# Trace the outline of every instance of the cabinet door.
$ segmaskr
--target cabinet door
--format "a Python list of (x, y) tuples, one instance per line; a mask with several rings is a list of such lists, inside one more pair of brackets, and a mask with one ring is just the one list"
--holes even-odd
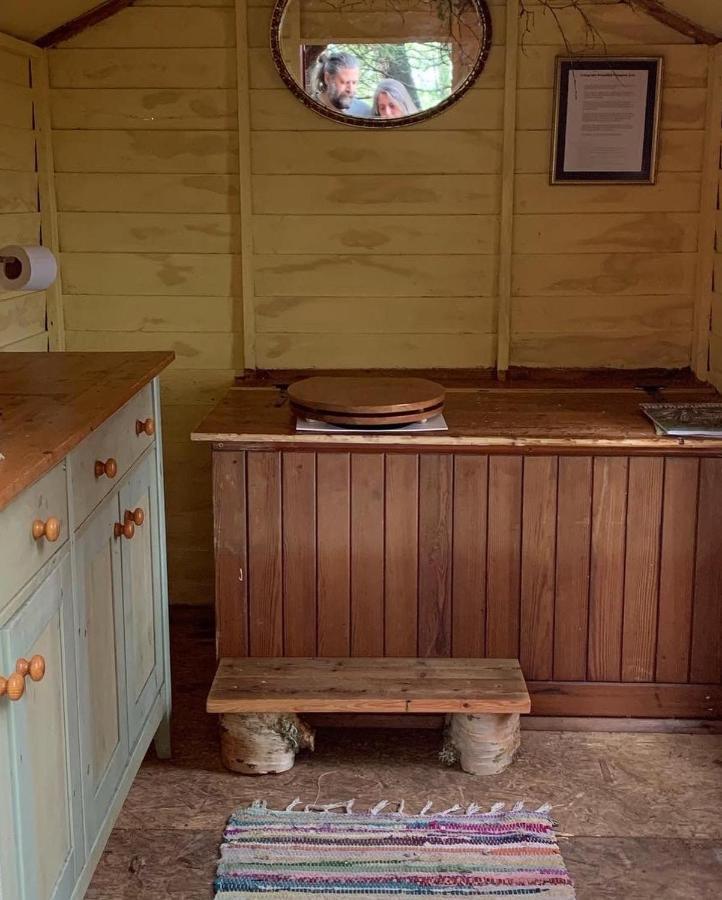
[(4, 897), (25, 900), (65, 900), (70, 894), (84, 860), (80, 776), (78, 760), (78, 721), (74, 653), (70, 559), (68, 554), (37, 587), (30, 587), (27, 601), (0, 631), (0, 671), (6, 675), (14, 670), (17, 659), (41, 655), (45, 661), (45, 673), (40, 682), (25, 678), (25, 693), (14, 703), (6, 696), (0, 698), (0, 757), (4, 770), (0, 782), (4, 820), (1, 853)]
[(115, 536), (114, 529), (120, 514), (117, 494), (113, 494), (103, 503), (78, 534), (76, 544), (76, 621), (78, 629), (78, 684), (81, 756), (86, 844), (89, 853), (106, 815), (128, 759), (127, 718), (125, 699), (125, 678), (121, 573), (121, 543), (125, 538)]
[(121, 514), (124, 519), (136, 517), (133, 538), (122, 540), (123, 602), (127, 703), (130, 746), (132, 750), (163, 682), (163, 651), (158, 507), (157, 478), (154, 452), (150, 452), (135, 470), (120, 491)]

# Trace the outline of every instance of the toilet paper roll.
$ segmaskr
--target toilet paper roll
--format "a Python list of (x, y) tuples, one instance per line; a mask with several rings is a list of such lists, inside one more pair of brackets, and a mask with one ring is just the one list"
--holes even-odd
[(0, 249), (0, 290), (9, 291), (23, 290), (28, 291), (44, 290), (54, 282), (57, 276), (57, 263), (54, 255), (48, 248), (39, 246), (29, 246), (11, 245)]

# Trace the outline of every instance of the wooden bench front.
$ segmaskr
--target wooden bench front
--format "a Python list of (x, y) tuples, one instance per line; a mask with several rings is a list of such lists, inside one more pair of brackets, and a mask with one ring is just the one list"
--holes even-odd
[(524, 713), (530, 712), (530, 699), (518, 659), (411, 658), (221, 658), (207, 702), (207, 712), (220, 714), (269, 713), (340, 713), (344, 712), (373, 713), (459, 713), (482, 714)]

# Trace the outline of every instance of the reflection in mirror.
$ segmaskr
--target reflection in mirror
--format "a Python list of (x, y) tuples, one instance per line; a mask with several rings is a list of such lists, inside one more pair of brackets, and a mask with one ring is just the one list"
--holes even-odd
[(491, 41), (490, 19), (485, 0), (278, 0), (272, 21), (271, 38), (274, 60), (285, 82), (304, 103), (331, 119), (363, 127), (385, 127), (419, 122), (443, 110), (469, 88), (483, 67)]

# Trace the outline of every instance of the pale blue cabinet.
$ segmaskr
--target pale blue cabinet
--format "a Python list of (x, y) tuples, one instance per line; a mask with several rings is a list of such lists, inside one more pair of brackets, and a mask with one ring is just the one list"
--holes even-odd
[(13, 672), (18, 659), (41, 655), (45, 661), (45, 676), (36, 683), (27, 676), (24, 696), (14, 703), (5, 698), (0, 705), (0, 756), (3, 771), (0, 780), (0, 806), (3, 825), (0, 846), (0, 895), (7, 900), (64, 900), (69, 897), (85, 859), (82, 820), (78, 740), (78, 713), (70, 556), (67, 551), (25, 590), (18, 610), (0, 629), (0, 672)]
[[(90, 434), (61, 464), (0, 510), (0, 677), (14, 672), (18, 660), (42, 655), (47, 668), (41, 681), (25, 678), (26, 691), (17, 701), (0, 689), (0, 900), (83, 900), (92, 874), (135, 775), (153, 738), (159, 755), (168, 756), (170, 702), (168, 621), (159, 398), (157, 378)], [(60, 530), (57, 539), (34, 538), (34, 519), (57, 519)], [(113, 475), (96, 474), (95, 461), (106, 462), (111, 456), (117, 464)], [(151, 419), (155, 428), (138, 428)]]

